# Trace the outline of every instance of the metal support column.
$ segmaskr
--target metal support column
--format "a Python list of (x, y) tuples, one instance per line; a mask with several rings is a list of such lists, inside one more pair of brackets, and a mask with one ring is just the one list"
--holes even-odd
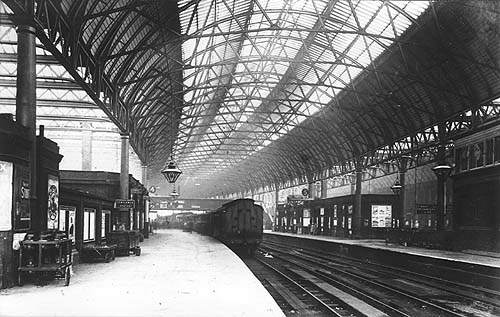
[[(149, 196), (145, 196), (144, 198), (143, 196), (144, 202), (144, 212), (142, 213), (143, 225), (143, 234), (145, 238), (148, 238), (149, 228)], [(141, 181), (143, 185), (147, 190), (148, 187), (147, 181), (148, 179), (148, 169), (147, 165), (142, 165), (141, 168)]]
[[(443, 173), (436, 173), (437, 177), (437, 205), (436, 230), (439, 231), (444, 230), (444, 216), (446, 209), (446, 179), (449, 176)], [(437, 151), (437, 166), (446, 166), (445, 156), (446, 152), (445, 153), (445, 148), (443, 145), (439, 145)]]
[(361, 193), (362, 185), (362, 176), (363, 176), (361, 163), (360, 165), (359, 161), (356, 165), (356, 176), (355, 187), (353, 213), (353, 236), (357, 238), (361, 238), (362, 224), (362, 191)]
[[(399, 203), (400, 209), (397, 218), (397, 227), (402, 227), (406, 224), (404, 222), (406, 210), (406, 186), (405, 188), (406, 182), (406, 166), (402, 167), (400, 167), (399, 174), (399, 180), (402, 187), (401, 191), (399, 195)], [(411, 227), (411, 222), (410, 225)]]
[[(31, 146), (29, 158), (30, 162), (30, 197), (31, 229), (41, 229), (42, 222), (39, 216), (37, 208), (37, 166), (36, 135), (36, 48), (35, 44), (36, 36), (36, 31), (33, 21), (33, 15), (28, 16), (18, 17), (14, 19), (17, 26), (17, 77), (16, 86), (17, 90), (16, 95), (16, 121), (29, 129), (31, 142)], [(28, 12), (34, 13), (34, 4), (32, 0), (26, 2)]]
[(283, 224), (279, 222), (283, 221), (283, 220), (279, 218), (279, 208), (278, 210), (279, 202), (279, 184), (276, 184), (275, 195), (275, 211), (273, 219), (273, 231), (279, 231), (280, 226), (283, 226)]
[[(129, 199), (129, 134), (126, 132), (121, 132), (121, 157), (120, 180), (120, 199)], [(125, 225), (128, 230), (132, 230), (133, 224), (132, 218), (133, 214), (132, 209), (127, 208), (120, 210), (120, 220), (125, 223)], [(125, 212), (127, 215), (125, 220), (124, 216)]]

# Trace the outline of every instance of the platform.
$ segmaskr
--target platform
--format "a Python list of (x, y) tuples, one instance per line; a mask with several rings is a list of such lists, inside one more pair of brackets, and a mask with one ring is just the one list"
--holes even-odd
[(335, 237), (304, 234), (296, 234), (270, 231), (266, 230), (265, 234), (286, 236), (314, 240), (318, 240), (335, 243), (369, 248), (383, 250), (424, 257), (460, 263), (470, 264), (500, 269), (500, 254), (496, 254), (469, 250), (464, 250), (464, 252), (458, 252), (442, 250), (421, 248), (417, 247), (407, 246), (391, 243), (386, 243), (385, 240), (379, 239), (352, 239)]
[(0, 290), (0, 316), (190, 316), (284, 316), (281, 310), (266, 290), (240, 259), (221, 243), (209, 237), (177, 230), (163, 230), (156, 233), (141, 243), (141, 256), (132, 255), (120, 257), (109, 263), (83, 263), (75, 266), (70, 285), (64, 288), (64, 282), (55, 280), (44, 286), (28, 285)]

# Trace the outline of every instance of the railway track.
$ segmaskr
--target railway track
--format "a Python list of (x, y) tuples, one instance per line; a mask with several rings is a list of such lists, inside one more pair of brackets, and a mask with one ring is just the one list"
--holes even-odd
[[(286, 247), (286, 250), (296, 252), (306, 256), (312, 257), (313, 261), (323, 261), (323, 265), (332, 266), (341, 266), (361, 268), (363, 272), (377, 277), (381, 280), (386, 279), (393, 279), (404, 280), (410, 283), (414, 283), (431, 288), (440, 290), (452, 295), (462, 302), (469, 302), (482, 303), (481, 305), (487, 305), (500, 316), (500, 292), (489, 288), (454, 281), (432, 275), (424, 274), (395, 267), (381, 264), (370, 261), (365, 261), (337, 254), (333, 254), (316, 250), (309, 250), (297, 249), (292, 246), (286, 245), (287, 246), (273, 244), (279, 248)], [(478, 280), (491, 279), (493, 284), (500, 287), (500, 276), (486, 276), (482, 273), (477, 273)], [(437, 269), (426, 264), (425, 270), (432, 271)], [(356, 271), (352, 270), (351, 273), (356, 274)], [(473, 272), (463, 272), (469, 274)], [(265, 243), (271, 246), (272, 244)]]
[(284, 313), (288, 316), (366, 316), (366, 315), (323, 289), (312, 281), (301, 277), (291, 269), (279, 264), (274, 261), (266, 261), (262, 255), (251, 259), (245, 259), (246, 264), (259, 279), (273, 297)]
[[(289, 247), (263, 245), (261, 253), (272, 254), (272, 257), (257, 256), (256, 258), (286, 275), (293, 281), (307, 287), (319, 289), (323, 292), (320, 296), (339, 297), (349, 298), (346, 305), (356, 311), (351, 316), (363, 315), (368, 316), (382, 315), (389, 316), (498, 316), (500, 312), (496, 294), (489, 292), (487, 296), (478, 293), (474, 296), (466, 296), (473, 293), (462, 285), (458, 288), (454, 288), (449, 284), (427, 278), (421, 274), (413, 275), (386, 267), (381, 267), (376, 264), (325, 254), (321, 254), (314, 251), (299, 250)], [(288, 301), (289, 308), (282, 309), (284, 312), (295, 311), (296, 301)], [(333, 314), (319, 314), (315, 316), (329, 316)], [(268, 275), (267, 281), (272, 280)]]

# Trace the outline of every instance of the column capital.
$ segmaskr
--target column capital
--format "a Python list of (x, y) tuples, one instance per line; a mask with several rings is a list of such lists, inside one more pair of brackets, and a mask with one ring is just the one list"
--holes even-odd
[(130, 133), (128, 132), (120, 132), (120, 135), (122, 139), (129, 139), (130, 137)]
[(25, 15), (14, 15), (12, 18), (13, 23), (16, 25), (16, 32), (27, 32), (31, 33), (36, 34), (36, 24), (34, 20), (33, 16)]

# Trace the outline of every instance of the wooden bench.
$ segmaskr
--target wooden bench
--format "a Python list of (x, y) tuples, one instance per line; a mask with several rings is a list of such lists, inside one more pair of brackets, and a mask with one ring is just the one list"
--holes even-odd
[(83, 246), (82, 251), (82, 257), (85, 262), (92, 262), (98, 260), (103, 260), (107, 263), (115, 259), (115, 253), (117, 246), (114, 244), (107, 245), (107, 244), (88, 244)]

